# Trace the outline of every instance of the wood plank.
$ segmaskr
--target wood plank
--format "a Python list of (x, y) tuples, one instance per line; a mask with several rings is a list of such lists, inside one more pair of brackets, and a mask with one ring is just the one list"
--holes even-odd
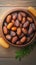
[(36, 6), (36, 1), (31, 1), (33, 0), (29, 1), (21, 1), (23, 0), (19, 1), (15, 1), (17, 0), (9, 1), (8, 3), (8, 0), (4, 1), (0, 1), (0, 6)]

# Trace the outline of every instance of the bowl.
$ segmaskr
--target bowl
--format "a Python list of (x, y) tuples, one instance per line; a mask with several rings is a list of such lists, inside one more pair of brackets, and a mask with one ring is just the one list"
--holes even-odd
[[(8, 14), (9, 14), (16, 11), (22, 11), (30, 15), (34, 21), (35, 24), (35, 18), (27, 9), (21, 8), (15, 8), (7, 11), (3, 14), (3, 18), (1, 20), (1, 26), (0, 24), (1, 32), (0, 30), (1, 34), (0, 32), (1, 36), (5, 39), (4, 40), (13, 46), (19, 47), (23, 47), (27, 46), (32, 43), (35, 38), (36, 34), (36, 31), (33, 37), (28, 43), (20, 45), (10, 43), (5, 37), (3, 33), (3, 29), (2, 28), (4, 21), (4, 20)], [(36, 27), (36, 26), (35, 25), (35, 27)]]

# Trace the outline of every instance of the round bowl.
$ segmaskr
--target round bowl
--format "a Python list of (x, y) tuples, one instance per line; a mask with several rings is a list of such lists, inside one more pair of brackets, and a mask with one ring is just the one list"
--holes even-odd
[(8, 14), (12, 13), (10, 12), (19, 11), (23, 11), (27, 13), (28, 14), (33, 18), (35, 24), (35, 19), (33, 15), (29, 12), (28, 11), (27, 9), (21, 8), (16, 8), (9, 10), (4, 13), (2, 18), (1, 19), (1, 23), (0, 27), (1, 31), (0, 30), (1, 34), (1, 35), (4, 39), (4, 40), (13, 46), (20, 47), (24, 47), (30, 44), (31, 44), (31, 41), (32, 43), (35, 38), (36, 34), (36, 31), (33, 38), (32, 39), (32, 40), (25, 44), (21, 45), (12, 44), (8, 41), (6, 39), (3, 33), (2, 27), (4, 20)]

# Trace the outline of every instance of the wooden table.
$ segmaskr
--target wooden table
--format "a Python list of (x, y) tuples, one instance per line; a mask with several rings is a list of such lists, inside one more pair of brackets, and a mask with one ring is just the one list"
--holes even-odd
[[(36, 46), (34, 49), (31, 53), (31, 54), (26, 57), (23, 58), (21, 62), (19, 62), (19, 61), (15, 59), (15, 51), (19, 49), (20, 48), (12, 47), (14, 46), (10, 47), (9, 49), (5, 49), (1, 47), (0, 48), (0, 65), (11, 65), (9, 64), (14, 65), (14, 64), (17, 65), (34, 65), (35, 64), (36, 65)], [(18, 7), (22, 7), (27, 8), (29, 6), (33, 6), (36, 10), (36, 0), (26, 0), (28, 1), (24, 0), (26, 1), (22, 0), (17, 0), (19, 1), (13, 0), (14, 1), (10, 0), (0, 0), (0, 20), (2, 16), (7, 9), (8, 9), (8, 10), (17, 6)]]

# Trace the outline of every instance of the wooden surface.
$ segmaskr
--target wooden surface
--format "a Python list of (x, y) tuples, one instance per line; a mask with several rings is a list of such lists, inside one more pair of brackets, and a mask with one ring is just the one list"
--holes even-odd
[[(0, 65), (11, 65), (9, 64), (14, 65), (14, 64), (17, 65), (34, 65), (35, 64), (36, 65), (36, 46), (34, 49), (30, 54), (31, 55), (27, 55), (29, 56), (23, 58), (21, 62), (19, 62), (19, 61), (15, 59), (15, 51), (19, 49), (20, 48), (12, 47), (14, 46), (10, 47), (9, 49), (5, 49), (1, 47), (0, 48)], [(33, 6), (36, 10), (36, 0), (29, 0), (25, 1), (27, 0), (23, 1), (25, 0), (19, 0), (21, 1), (17, 0), (19, 1), (13, 0), (14, 1), (10, 0), (0, 0), (0, 20), (2, 16), (6, 10), (8, 10), (17, 6), (18, 7), (25, 7), (23, 8), (27, 7), (26, 8), (29, 6)]]
[(0, 6), (27, 6), (25, 7), (30, 6), (36, 6), (36, 0), (0, 0)]

